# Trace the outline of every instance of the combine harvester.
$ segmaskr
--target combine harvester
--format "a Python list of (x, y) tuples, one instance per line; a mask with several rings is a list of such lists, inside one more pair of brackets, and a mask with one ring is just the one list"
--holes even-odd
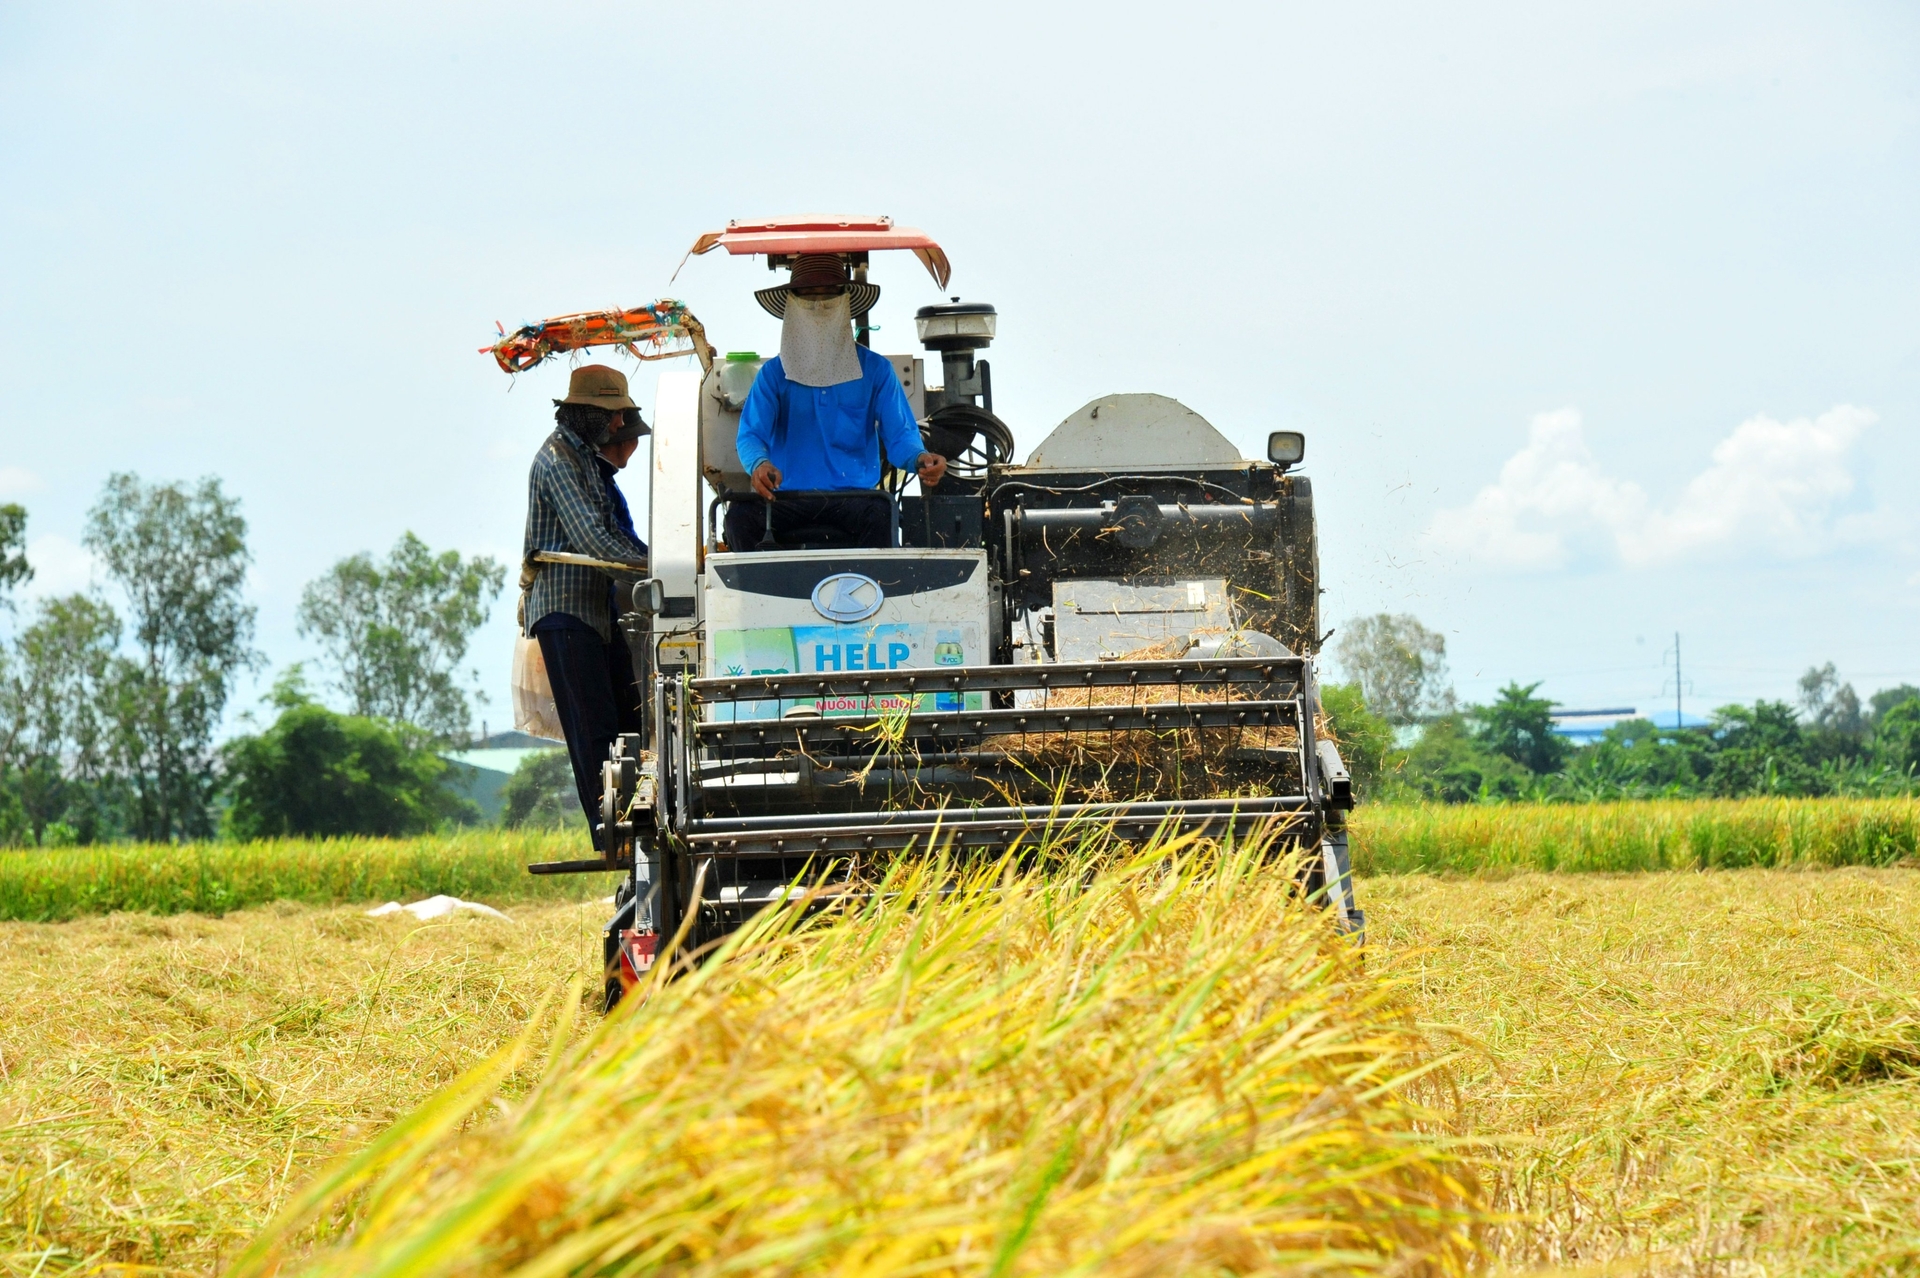
[[(623, 621), (652, 697), (650, 737), (622, 737), (605, 767), (607, 859), (533, 865), (533, 872), (627, 871), (606, 935), (610, 1004), (649, 967), (661, 942), (685, 925), (690, 947), (712, 942), (799, 882), (863, 882), (884, 858), (912, 848), (992, 853), (1072, 826), (1145, 839), (1159, 830), (1276, 837), (1308, 851), (1305, 890), (1321, 894), (1349, 931), (1364, 922), (1352, 899), (1344, 819), (1353, 802), (1346, 767), (1322, 728), (1314, 658), (1320, 636), (1314, 516), (1300, 433), (1272, 432), (1265, 460), (1251, 461), (1196, 412), (1159, 394), (1112, 394), (1087, 402), (1015, 465), (1012, 432), (994, 412), (991, 366), (978, 356), (997, 335), (994, 307), (958, 300), (917, 310), (917, 337), (927, 353), (891, 356), (930, 449), (951, 459), (947, 477), (930, 492), (906, 495), (901, 474), (870, 495), (890, 509), (894, 547), (847, 550), (818, 528), (744, 548), (721, 542), (726, 504), (751, 493), (734, 451), (740, 409), (762, 361), (740, 354), (718, 360), (682, 304), (531, 326), (493, 349), (507, 369), (554, 350), (689, 337), (703, 368), (662, 372), (652, 422), (649, 506), (651, 565)], [(774, 268), (803, 253), (841, 253), (864, 282), (870, 253), (911, 250), (945, 290), (949, 262), (933, 239), (881, 217), (736, 222), (697, 241), (692, 251), (765, 256)]]

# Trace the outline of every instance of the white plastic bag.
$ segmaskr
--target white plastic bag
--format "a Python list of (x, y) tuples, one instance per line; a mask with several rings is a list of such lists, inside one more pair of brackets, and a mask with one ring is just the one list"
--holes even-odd
[(517, 639), (511, 674), (514, 725), (517, 730), (541, 738), (562, 741), (564, 737), (543, 656), (537, 638), (523, 636)]
[(380, 917), (403, 912), (423, 921), (464, 912), (509, 922), (514, 922), (509, 916), (494, 908), (481, 903), (465, 901), (443, 894), (405, 905), (392, 901), (366, 912), (368, 917)]

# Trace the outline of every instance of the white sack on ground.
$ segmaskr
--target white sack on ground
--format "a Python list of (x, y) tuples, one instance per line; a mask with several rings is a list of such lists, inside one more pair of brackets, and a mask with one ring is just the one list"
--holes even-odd
[(417, 919), (426, 920), (443, 917), (458, 912), (468, 912), (509, 922), (514, 921), (501, 911), (481, 903), (469, 902), (448, 895), (440, 894), (406, 905), (391, 901), (367, 912), (369, 917), (381, 917), (404, 911)]

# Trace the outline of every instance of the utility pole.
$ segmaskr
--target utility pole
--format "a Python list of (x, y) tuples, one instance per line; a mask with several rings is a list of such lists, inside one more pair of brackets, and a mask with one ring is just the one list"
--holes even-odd
[(1676, 733), (1683, 728), (1682, 702), (1682, 692), (1683, 686), (1681, 664), (1681, 644), (1680, 633), (1675, 631), (1675, 661)]
[[(1682, 730), (1684, 723), (1683, 712), (1684, 708), (1683, 697), (1685, 688), (1682, 658), (1681, 635), (1676, 630), (1672, 652), (1673, 661), (1674, 701), (1675, 718), (1674, 731), (1677, 733)], [(1665, 664), (1665, 653), (1661, 659)]]

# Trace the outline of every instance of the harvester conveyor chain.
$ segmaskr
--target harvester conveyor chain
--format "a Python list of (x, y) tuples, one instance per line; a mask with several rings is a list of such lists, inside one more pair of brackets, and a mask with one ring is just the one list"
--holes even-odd
[[(1300, 710), (1298, 701), (1246, 701), (1147, 704), (1135, 706), (1108, 705), (913, 712), (911, 722), (914, 731), (938, 738), (973, 739), (990, 736), (1060, 732), (1096, 733), (1141, 730), (1298, 726)], [(811, 738), (869, 735), (887, 716), (862, 714), (759, 720), (748, 719), (699, 723), (694, 730), (702, 744), (762, 744), (778, 742), (804, 743)]]
[(902, 850), (914, 844), (971, 848), (1005, 846), (1021, 836), (1076, 821), (1096, 822), (1129, 835), (1146, 835), (1165, 825), (1180, 830), (1230, 828), (1240, 831), (1311, 810), (1311, 803), (1304, 795), (1195, 800), (1168, 800), (946, 809), (935, 811), (810, 814), (803, 818), (766, 816), (699, 819), (682, 833), (692, 855), (748, 858)]

